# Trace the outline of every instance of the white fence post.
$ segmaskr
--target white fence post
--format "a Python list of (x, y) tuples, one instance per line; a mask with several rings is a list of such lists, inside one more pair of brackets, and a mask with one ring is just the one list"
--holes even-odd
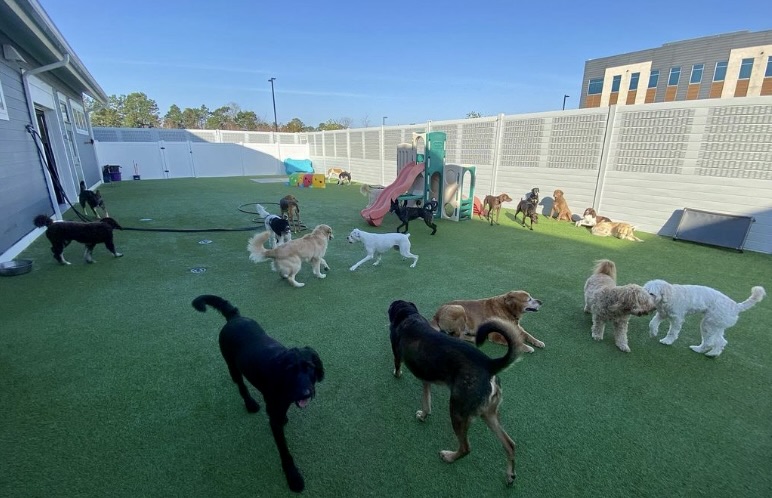
[(492, 161), (493, 165), (491, 191), (489, 195), (496, 195), (497, 189), (498, 172), (501, 164), (501, 150), (503, 146), (504, 115), (504, 114), (500, 113), (497, 117), (496, 124), (496, 131), (494, 137), (494, 147)]
[(614, 131), (614, 124), (616, 116), (616, 105), (608, 106), (608, 115), (604, 134), (604, 138), (600, 160), (597, 181), (593, 201), (593, 206), (596, 211), (601, 212), (601, 203), (603, 195), (603, 191), (608, 164), (608, 160)]

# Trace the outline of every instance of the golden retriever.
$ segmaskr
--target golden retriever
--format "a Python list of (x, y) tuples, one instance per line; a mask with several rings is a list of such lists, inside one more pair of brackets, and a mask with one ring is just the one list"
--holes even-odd
[(326, 278), (325, 274), (321, 273), (321, 267), (329, 271), (329, 266), (324, 259), (329, 241), (334, 238), (332, 228), (324, 223), (315, 227), (312, 232), (300, 238), (292, 240), (273, 249), (266, 249), (263, 244), (271, 237), (271, 232), (267, 231), (257, 234), (249, 240), (247, 248), (250, 254), (250, 260), (256, 263), (271, 259), (273, 271), (277, 268), (282, 278), (286, 278), (293, 287), (304, 287), (304, 283), (298, 282), (295, 278), (301, 268), (302, 262), (306, 261), (311, 263), (314, 275), (319, 278)]
[[(518, 347), (521, 351), (529, 353), (535, 351), (526, 342), (540, 348), (545, 347), (544, 343), (531, 335), (520, 326), (520, 319), (524, 313), (538, 311), (542, 303), (525, 291), (511, 291), (504, 294), (488, 298), (473, 300), (457, 300), (446, 303), (439, 307), (431, 321), (433, 327), (456, 337), (473, 342), (475, 332), (480, 325), (491, 318), (499, 318), (514, 324), (519, 334), (524, 340), (518, 341)], [(507, 345), (506, 340), (499, 334), (494, 333), (490, 335), (490, 340), (498, 344)]]
[(642, 287), (636, 284), (629, 284), (617, 287), (616, 280), (617, 273), (615, 263), (606, 259), (597, 261), (591, 276), (586, 280), (584, 288), (584, 312), (592, 314), (592, 338), (597, 341), (601, 341), (604, 335), (605, 323), (610, 320), (614, 326), (615, 343), (622, 352), (630, 352), (627, 335), (629, 319), (631, 315), (641, 316), (649, 313), (655, 309), (655, 302), (652, 296)]
[(553, 203), (550, 214), (550, 217), (554, 217), (555, 214), (557, 214), (557, 220), (559, 221), (563, 220), (571, 222), (572, 220), (572, 213), (569, 208), (566, 200), (565, 200), (563, 191), (558, 189), (553, 192)]
[(592, 227), (591, 230), (592, 235), (605, 237), (606, 236), (612, 236), (623, 240), (627, 240), (639, 242), (643, 242), (643, 240), (634, 235), (634, 231), (636, 227), (628, 223), (622, 222), (601, 222)]

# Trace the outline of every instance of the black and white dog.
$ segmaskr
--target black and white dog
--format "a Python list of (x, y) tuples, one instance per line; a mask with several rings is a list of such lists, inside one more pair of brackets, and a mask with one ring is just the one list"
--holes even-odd
[(260, 204), (256, 204), (257, 214), (263, 217), (266, 231), (271, 231), (274, 235), (268, 240), (270, 240), (271, 249), (284, 244), (291, 240), (292, 230), (288, 220), (280, 216), (271, 214)]
[(304, 480), (288, 448), (284, 428), (288, 421), (287, 412), (292, 404), (304, 409), (315, 394), (315, 384), (324, 379), (324, 367), (316, 351), (309, 347), (288, 348), (269, 336), (256, 321), (240, 315), (239, 310), (226, 300), (215, 295), (201, 295), (193, 300), (192, 305), (198, 311), (205, 312), (207, 304), (219, 311), (227, 321), (219, 333), (219, 346), (232, 380), (237, 386), (248, 413), (257, 413), (261, 407), (250, 394), (244, 380), (245, 379), (262, 393), (272, 433), (280, 456), (282, 466), (288, 485), (293, 492), (301, 492), (304, 488)]
[(84, 258), (87, 263), (93, 263), (92, 253), (95, 246), (100, 243), (104, 243), (105, 247), (116, 257), (120, 257), (124, 254), (117, 252), (113, 240), (113, 229), (123, 229), (113, 218), (103, 218), (98, 221), (85, 223), (68, 221), (53, 221), (47, 216), (42, 214), (35, 217), (33, 222), (36, 227), (47, 227), (46, 236), (51, 244), (51, 250), (55, 259), (62, 264), (70, 265), (63, 255), (64, 249), (73, 241), (82, 243), (86, 246)]
[(80, 182), (79, 203), (85, 214), (85, 207), (88, 206), (97, 218), (101, 218), (96, 209), (98, 206), (103, 212), (105, 217), (109, 217), (106, 207), (99, 190), (92, 191), (87, 188), (85, 183), (82, 179)]

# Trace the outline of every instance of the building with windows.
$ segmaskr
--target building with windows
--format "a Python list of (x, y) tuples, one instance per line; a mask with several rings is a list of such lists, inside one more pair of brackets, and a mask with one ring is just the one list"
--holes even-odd
[(591, 60), (585, 63), (580, 108), (604, 107), (612, 105), (628, 105), (688, 100), (772, 95), (772, 30), (756, 32), (743, 31), (664, 44), (661, 47)]

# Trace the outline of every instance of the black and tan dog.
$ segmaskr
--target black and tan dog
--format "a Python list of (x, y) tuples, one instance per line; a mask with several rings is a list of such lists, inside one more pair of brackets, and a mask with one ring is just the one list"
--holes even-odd
[(64, 249), (73, 241), (82, 243), (86, 246), (84, 258), (87, 263), (94, 263), (92, 253), (95, 246), (100, 243), (104, 243), (105, 247), (116, 257), (120, 257), (124, 255), (117, 252), (113, 240), (113, 229), (123, 229), (113, 218), (103, 218), (99, 221), (86, 223), (80, 222), (65, 221), (55, 222), (45, 215), (41, 214), (35, 217), (33, 221), (36, 227), (47, 227), (46, 236), (52, 244), (51, 250), (55, 259), (62, 264), (70, 265), (63, 255)]
[(279, 203), (282, 216), (288, 220), (295, 233), (297, 232), (301, 225), (299, 204), (297, 199), (293, 195), (289, 194), (282, 198), (281, 198)]
[(288, 421), (286, 414), (292, 404), (304, 408), (315, 395), (315, 384), (324, 379), (324, 367), (318, 354), (310, 347), (288, 348), (266, 334), (257, 322), (249, 318), (241, 316), (237, 308), (223, 298), (212, 295), (201, 295), (193, 300), (192, 305), (197, 311), (206, 312), (206, 304), (219, 311), (227, 321), (222, 328), (219, 337), (220, 350), (228, 368), (231, 378), (236, 385), (249, 413), (259, 412), (260, 405), (249, 393), (244, 378), (262, 393), (272, 432), (281, 460), (282, 467), (290, 489), (295, 492), (304, 490), (304, 480), (289, 451), (285, 437), (284, 428)]
[(83, 180), (80, 181), (79, 203), (85, 214), (85, 207), (88, 206), (97, 218), (101, 218), (96, 209), (98, 206), (103, 212), (105, 217), (109, 217), (106, 207), (99, 190), (93, 191), (89, 190)]
[(423, 382), (422, 409), (416, 412), (417, 419), (423, 422), (431, 412), (431, 384), (444, 384), (450, 388), (450, 413), (453, 429), (458, 439), (459, 447), (457, 451), (442, 450), (439, 455), (444, 461), (451, 463), (471, 452), (467, 434), (473, 418), (479, 415), (501, 442), (507, 455), (506, 478), (507, 484), (511, 485), (515, 478), (515, 443), (501, 426), (498, 409), (502, 399), (502, 392), (496, 374), (509, 366), (516, 359), (519, 339), (512, 325), (502, 320), (494, 319), (485, 322), (476, 330), (476, 345), (482, 345), (490, 333), (500, 333), (506, 338), (508, 349), (506, 354), (499, 358), (490, 358), (472, 345), (436, 331), (418, 311), (414, 303), (398, 300), (391, 303), (388, 312), (390, 323), (390, 337), (394, 360), (394, 377), (400, 377), (403, 362), (414, 375)]
[(491, 226), (494, 224), (493, 214), (494, 210), (496, 214), (495, 220), (495, 224), (499, 224), (498, 220), (499, 220), (500, 211), (504, 202), (510, 202), (513, 200), (507, 193), (503, 193), (497, 196), (488, 195), (484, 198), (483, 205), (483, 213), (486, 213), (487, 218)]
[(423, 219), (426, 225), (432, 229), (431, 235), (435, 234), (437, 230), (437, 226), (433, 221), (433, 217), (438, 205), (436, 199), (421, 207), (409, 207), (405, 205), (400, 205), (399, 201), (394, 198), (391, 203), (389, 212), (394, 212), (402, 223), (395, 229), (399, 233), (402, 226), (406, 230), (402, 233), (408, 233), (409, 221), (416, 219)]
[(538, 201), (538, 197), (532, 197), (527, 200), (521, 200), (518, 204), (515, 214), (515, 221), (517, 221), (517, 215), (523, 212), (523, 219), (521, 223), (522, 227), (526, 227), (526, 219), (530, 219), (530, 230), (533, 230), (533, 224), (538, 222), (538, 214), (536, 213), (536, 209)]

